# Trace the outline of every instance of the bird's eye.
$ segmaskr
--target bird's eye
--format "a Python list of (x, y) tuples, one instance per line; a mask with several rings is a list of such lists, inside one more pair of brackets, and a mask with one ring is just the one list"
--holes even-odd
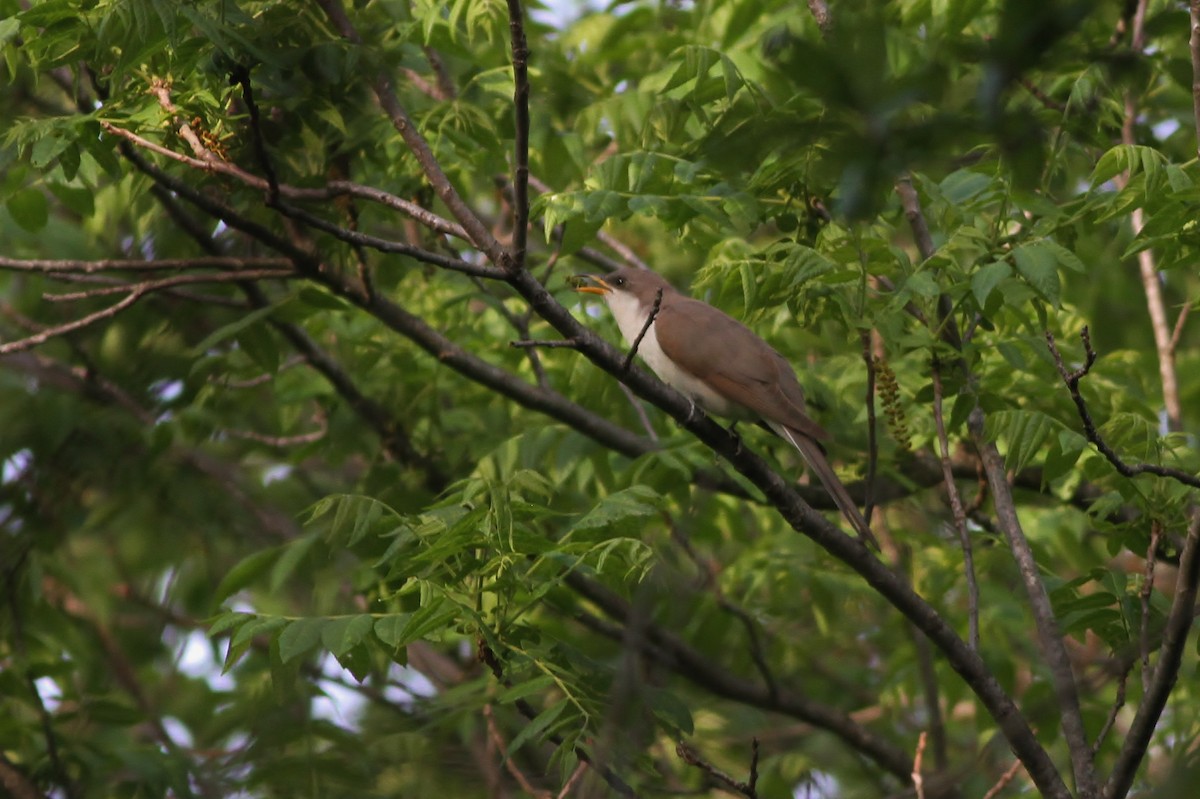
[(624, 286), (626, 281), (623, 277), (618, 277), (613, 280), (613, 284), (619, 287)]

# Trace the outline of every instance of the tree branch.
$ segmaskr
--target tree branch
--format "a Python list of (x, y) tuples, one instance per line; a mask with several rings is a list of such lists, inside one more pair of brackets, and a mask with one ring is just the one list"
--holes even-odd
[[(599, 774), (610, 787), (619, 794), (626, 797), (636, 797), (634, 790), (607, 765), (597, 762), (589, 752), (579, 745), (575, 745), (572, 750), (581, 762), (586, 763)], [(487, 665), (497, 680), (502, 684), (511, 688), (511, 684), (504, 675), (502, 667), (495, 653), (481, 641), (478, 648), (480, 661)], [(523, 698), (514, 699), (514, 704), (518, 711), (530, 721), (534, 721), (538, 715), (537, 711)], [(557, 745), (563, 745), (563, 739), (554, 733), (546, 738)]]
[(700, 769), (718, 786), (734, 794), (744, 796), (748, 799), (757, 799), (757, 792), (755, 783), (757, 774), (758, 742), (755, 738), (752, 749), (751, 780), (747, 782), (740, 781), (727, 774), (703, 758), (694, 748), (682, 741), (678, 742), (675, 750), (677, 755), (684, 763)]
[[(1137, 258), (1157, 353), (1161, 386), (1168, 431), (1180, 431), (1182, 422), (1182, 410), (1180, 402), (1174, 350), (1171, 346), (1171, 328), (1169, 324), (1154, 252), (1149, 246), (1138, 250)], [(1145, 49), (1145, 23), (1148, 0), (1138, 0), (1132, 25), (1131, 48), (1135, 56), (1142, 57)], [(1126, 89), (1124, 101), (1124, 117), (1122, 127), (1122, 143), (1129, 146), (1136, 145), (1134, 127), (1137, 116), (1136, 98), (1132, 89)], [(1145, 210), (1139, 206), (1130, 211), (1130, 223), (1135, 237), (1141, 233), (1145, 222)], [(1123, 189), (1128, 182), (1129, 173), (1125, 173), (1119, 183)], [(1198, 68), (1193, 61), (1193, 70)]]
[[(380, 105), (417, 160), (433, 188), (466, 232), (470, 241), (495, 265), (504, 268), (510, 267), (511, 257), (498, 242), (475, 212), (462, 199), (442, 169), (434, 153), (397, 97), (390, 76), (382, 70), (373, 78), (372, 87)], [(316, 0), (334, 26), (344, 38), (359, 46), (363, 46), (363, 40), (347, 16), (340, 0)]]
[(65, 259), (58, 260), (40, 259), (17, 259), (0, 256), (0, 269), (47, 274), (51, 275), (65, 273), (94, 274), (99, 272), (120, 271), (165, 271), (191, 269), (219, 269), (240, 270), (254, 268), (290, 269), (292, 264), (289, 259), (278, 257), (245, 257), (217, 256), (186, 258), (146, 260), (132, 259), (109, 259), (87, 260)]
[(660, 287), (656, 292), (655, 299), (646, 321), (634, 341), (622, 364), (622, 371), (627, 371), (630, 367), (641, 343), (654, 321), (660, 310), (662, 301), (663, 289)]
[(1193, 625), (1194, 609), (1200, 577), (1200, 509), (1193, 509), (1192, 518), (1183, 547), (1176, 590), (1163, 634), (1163, 642), (1152, 679), (1132, 722), (1104, 791), (1104, 799), (1123, 799), (1128, 792), (1177, 679), (1188, 635)]
[(1058, 703), (1063, 731), (1070, 753), (1077, 788), (1083, 797), (1095, 796), (1096, 788), (1095, 768), (1083, 723), (1076, 682), (1060, 629), (1030, 546), (1021, 526), (1006, 475), (1003, 459), (994, 443), (988, 441), (984, 433), (983, 411), (976, 407), (969, 416), (969, 429), (982, 459), (998, 521), (1016, 561), (1033, 613), (1039, 646), (1048, 668)]
[(1189, 0), (1189, 15), (1190, 27), (1189, 48), (1193, 73), (1192, 91), (1193, 95), (1193, 112), (1195, 128), (1197, 139), (1197, 153), (1200, 154), (1200, 0)]
[[(330, 184), (324, 189), (303, 189), (273, 184), (221, 159), (206, 148), (186, 123), (180, 123), (180, 131), (202, 157), (185, 156), (106, 122), (100, 121), (105, 130), (138, 146), (194, 168), (229, 176), (251, 187), (265, 191), (272, 197), (271, 206), (285, 215), (316, 228), (352, 245), (369, 247), (383, 252), (400, 254), (447, 269), (489, 279), (503, 278), (504, 270), (434, 253), (406, 243), (388, 240), (340, 227), (304, 210), (283, 202), (279, 198), (319, 200), (348, 195), (372, 200), (404, 212), (440, 232), (465, 238), (465, 231), (414, 204), (379, 190), (343, 181)], [(166, 89), (159, 89), (164, 97)], [(167, 99), (168, 107), (174, 109)]]
[[(840, 710), (778, 686), (773, 690), (765, 684), (758, 684), (737, 676), (722, 668), (708, 655), (693, 648), (674, 633), (650, 622), (643, 622), (644, 633), (636, 642), (661, 665), (718, 696), (798, 719), (835, 735), (856, 751), (876, 762), (880, 767), (903, 781), (911, 771), (911, 761), (905, 752), (866, 729)], [(596, 580), (578, 572), (570, 572), (563, 578), (567, 585), (592, 602), (608, 617), (626, 625), (632, 619), (633, 610), (626, 600)], [(575, 618), (586, 626), (616, 641), (623, 641), (623, 628), (609, 625), (585, 612), (577, 612)]]
[(1081, 339), (1084, 345), (1086, 360), (1080, 368), (1072, 371), (1068, 370), (1058, 349), (1052, 333), (1047, 331), (1045, 335), (1048, 347), (1061, 377), (1069, 390), (1083, 424), (1085, 436), (1122, 476), (1131, 477), (1141, 474), (1151, 474), (1172, 479), (1194, 488), (1200, 488), (1200, 478), (1178, 469), (1151, 464), (1126, 464), (1100, 435), (1079, 389), (1082, 378), (1088, 375), (1097, 358), (1097, 354), (1092, 347), (1089, 330), (1086, 326), (1081, 333)]
[(520, 0), (508, 0), (508, 6), (514, 76), (514, 123), (515, 129), (513, 191), (513, 241), (511, 251), (512, 268), (521, 269), (525, 267), (526, 250), (529, 221), (529, 138), (530, 132), (528, 62), (530, 55), (525, 35), (523, 13)]
[(943, 390), (939, 362), (935, 356), (932, 366), (932, 373), (934, 396), (933, 407), (944, 482), (951, 507), (955, 528), (964, 557), (964, 571), (968, 592), (968, 643), (972, 649), (978, 651), (980, 645), (979, 630), (979, 590), (974, 567), (972, 544), (967, 526), (967, 515), (954, 476), (949, 453), (949, 446), (943, 411)]
[(736, 438), (708, 418), (695, 418), (685, 397), (639, 370), (621, 371), (622, 354), (581, 325), (526, 271), (512, 274), (510, 282), (532, 307), (564, 337), (578, 339), (581, 351), (596, 365), (625, 382), (639, 395), (662, 409), (730, 463), (763, 492), (790, 526), (862, 576), (873, 588), (928, 635), (989, 710), (1043, 794), (1054, 799), (1067, 799), (1069, 794), (1049, 756), (1034, 737), (1024, 718), (976, 652), (972, 651), (935, 610), (864, 547), (804, 502), (794, 488)]
[(46, 328), (28, 337), (0, 345), (0, 356), (6, 355), (34, 348), (53, 338), (83, 329), (93, 324), (116, 316), (136, 303), (147, 293), (147, 289), (139, 289), (135, 285), (126, 296), (117, 302), (101, 310), (69, 322)]

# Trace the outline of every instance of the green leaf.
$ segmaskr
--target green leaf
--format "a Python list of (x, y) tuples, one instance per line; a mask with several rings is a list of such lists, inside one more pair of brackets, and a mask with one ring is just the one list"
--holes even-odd
[(556, 720), (560, 717), (570, 704), (569, 698), (563, 698), (528, 722), (514, 738), (509, 745), (509, 756), (518, 751), (526, 742), (541, 742)]
[(603, 499), (571, 527), (571, 533), (603, 531), (612, 532), (618, 529), (623, 529), (646, 518), (657, 514), (663, 498), (647, 486), (638, 485), (616, 492)]
[(988, 297), (998, 284), (1012, 274), (1012, 268), (1002, 260), (985, 265), (973, 274), (971, 280), (971, 290), (980, 306), (985, 306)]
[(1039, 295), (1053, 306), (1058, 308), (1060, 297), (1060, 283), (1058, 273), (1058, 253), (1043, 242), (1017, 246), (1012, 252), (1017, 270)]
[(988, 419), (988, 439), (995, 441), (1002, 437), (1007, 440), (1006, 467), (1014, 471), (1019, 471), (1027, 465), (1040, 450), (1050, 433), (1061, 426), (1058, 422), (1044, 413), (1033, 411), (999, 411), (991, 414)]
[(319, 540), (319, 536), (313, 535), (308, 535), (297, 538), (285, 545), (270, 571), (269, 588), (272, 593), (277, 593), (309, 552), (312, 550), (314, 544)]
[(526, 680), (511, 687), (497, 695), (496, 702), (504, 704), (509, 704), (528, 697), (554, 687), (556, 683), (550, 675), (542, 674), (530, 680)]
[(94, 202), (94, 193), (91, 189), (69, 186), (61, 183), (49, 182), (47, 187), (53, 195), (69, 209), (82, 217), (89, 217), (93, 215), (95, 209)]
[(215, 591), (214, 604), (219, 604), (232, 594), (246, 587), (263, 575), (279, 556), (280, 551), (277, 547), (253, 553), (244, 558), (225, 574)]
[(373, 629), (376, 620), (366, 613), (353, 616), (337, 617), (329, 619), (321, 629), (321, 640), (324, 647), (337, 657), (341, 658), (360, 643)]
[(374, 627), (375, 634), (385, 645), (395, 648), (399, 648), (403, 639), (403, 634), (412, 617), (412, 613), (398, 613), (384, 616), (376, 620)]
[(236, 336), (243, 331), (265, 319), (275, 312), (278, 308), (293, 299), (290, 295), (278, 300), (268, 306), (254, 310), (242, 316), (235, 321), (221, 327), (214, 331), (197, 344), (193, 346), (189, 352), (189, 357), (196, 358), (206, 354), (218, 344), (228, 339)]
[(270, 635), (287, 623), (286, 619), (276, 616), (263, 616), (255, 618), (239, 627), (231, 637), (223, 665), (222, 672), (227, 673), (241, 658), (253, 643), (256, 637)]
[(47, 224), (49, 217), (49, 207), (45, 196), (41, 191), (31, 188), (26, 188), (17, 191), (6, 201), (6, 207), (13, 218), (22, 228), (30, 232), (38, 232)]
[(329, 622), (325, 617), (306, 617), (289, 623), (279, 637), (279, 649), (281, 661), (285, 664), (295, 658), (306, 654), (321, 642), (323, 630)]

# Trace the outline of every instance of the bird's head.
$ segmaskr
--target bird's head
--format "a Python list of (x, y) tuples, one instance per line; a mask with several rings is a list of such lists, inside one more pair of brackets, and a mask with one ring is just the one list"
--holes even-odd
[(577, 292), (601, 295), (614, 311), (619, 307), (631, 306), (648, 310), (654, 303), (660, 290), (665, 294), (675, 290), (664, 278), (649, 270), (627, 267), (603, 276), (589, 274), (574, 276), (568, 280)]

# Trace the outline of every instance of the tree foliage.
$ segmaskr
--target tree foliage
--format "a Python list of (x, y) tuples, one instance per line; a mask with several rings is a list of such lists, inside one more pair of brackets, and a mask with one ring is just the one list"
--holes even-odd
[[(904, 0), (883, 4), (740, 0), (579, 5), (489, 0), (240, 0), (1, 0), (0, 474), (0, 784), (13, 796), (638, 796), (678, 792), (754, 796), (1104, 796), (1187, 790), (1200, 722), (1192, 625), (1200, 559), (1197, 333), (1187, 317), (1195, 292), (1200, 6), (1154, 0)], [(567, 275), (645, 263), (751, 325), (796, 365), (843, 477), (870, 510), (881, 554), (852, 539), (790, 451), (758, 430), (731, 435), (639, 368), (626, 369), (615, 324), (569, 288)]]

